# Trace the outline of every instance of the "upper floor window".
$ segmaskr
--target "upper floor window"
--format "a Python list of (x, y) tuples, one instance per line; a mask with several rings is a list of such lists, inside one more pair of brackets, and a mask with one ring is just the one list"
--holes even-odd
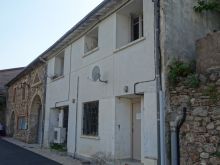
[(63, 76), (64, 72), (64, 51), (62, 52), (58, 55), (55, 57), (55, 59), (54, 72), (53, 79), (54, 79), (58, 77)]
[(84, 42), (84, 53), (87, 53), (93, 50), (98, 47), (98, 27), (94, 29), (85, 35)]
[(13, 102), (17, 101), (16, 100), (17, 90), (15, 87), (13, 90)]
[(143, 37), (144, 30), (143, 29), (144, 22), (143, 21), (143, 0), (133, 0), (133, 1), (124, 7), (119, 10), (116, 14), (116, 48), (119, 48), (124, 46), (142, 37)]
[(82, 134), (88, 136), (98, 136), (98, 123), (99, 105), (99, 101), (92, 101), (94, 102), (90, 102), (84, 103), (83, 108), (83, 125)]
[(143, 16), (141, 15), (137, 16), (131, 16), (131, 41), (137, 40), (138, 39), (142, 37), (143, 37)]
[(26, 96), (26, 87), (24, 85), (22, 88), (22, 100), (25, 100)]

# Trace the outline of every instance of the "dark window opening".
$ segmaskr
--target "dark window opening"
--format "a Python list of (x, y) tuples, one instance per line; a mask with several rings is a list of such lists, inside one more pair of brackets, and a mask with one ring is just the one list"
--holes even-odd
[(82, 131), (83, 135), (90, 136), (98, 136), (98, 116), (99, 102), (97, 101), (93, 101), (95, 102), (90, 102), (84, 103), (83, 108), (83, 129)]
[(24, 100), (26, 96), (25, 97), (26, 92), (26, 88), (24, 86), (22, 89), (22, 100)]
[(132, 17), (132, 22), (131, 20), (132, 26), (131, 24), (132, 28), (132, 33), (131, 40), (134, 41), (142, 37), (143, 37), (143, 16), (139, 16), (137, 17)]

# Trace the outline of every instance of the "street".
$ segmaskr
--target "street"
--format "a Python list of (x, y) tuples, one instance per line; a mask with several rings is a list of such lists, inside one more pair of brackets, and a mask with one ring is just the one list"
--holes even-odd
[(34, 153), (19, 147), (15, 145), (0, 139), (0, 165), (61, 165), (58, 163), (43, 157)]

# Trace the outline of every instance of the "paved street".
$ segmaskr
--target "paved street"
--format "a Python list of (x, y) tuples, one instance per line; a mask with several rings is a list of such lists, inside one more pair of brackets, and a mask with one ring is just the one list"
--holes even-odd
[(48, 159), (34, 153), (19, 147), (15, 145), (0, 139), (0, 165), (60, 165), (60, 164)]

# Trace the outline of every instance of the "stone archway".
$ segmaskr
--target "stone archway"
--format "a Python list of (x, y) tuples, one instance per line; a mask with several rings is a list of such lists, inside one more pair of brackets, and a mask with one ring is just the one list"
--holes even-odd
[(11, 114), (10, 119), (9, 132), (9, 136), (13, 136), (12, 137), (14, 136), (15, 126), (15, 115), (14, 110)]
[(29, 123), (29, 134), (28, 143), (36, 143), (41, 144), (42, 134), (42, 104), (41, 99), (39, 95), (36, 95), (33, 100), (31, 106), (30, 110)]

